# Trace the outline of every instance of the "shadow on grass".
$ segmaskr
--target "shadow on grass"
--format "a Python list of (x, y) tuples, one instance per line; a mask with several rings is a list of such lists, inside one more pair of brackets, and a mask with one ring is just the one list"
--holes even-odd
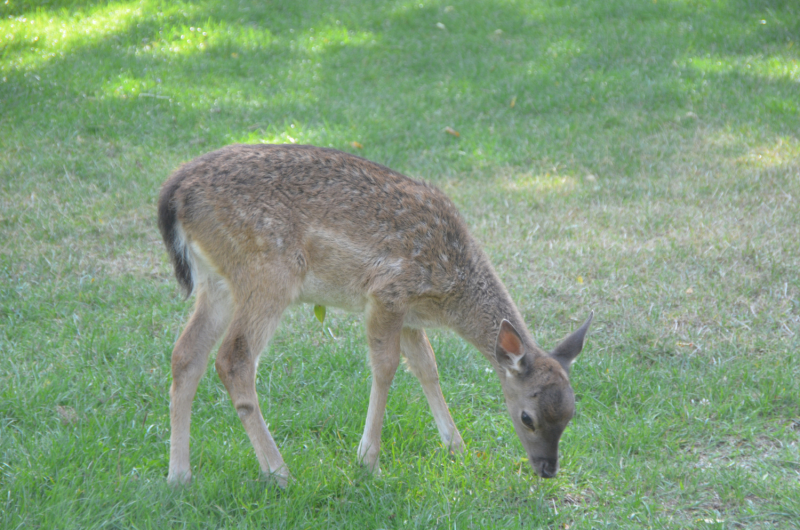
[[(30, 48), (7, 45), (2, 59), (9, 64), (31, 49), (44, 56), (36, 66), (4, 67), (0, 95), (9, 110), (2, 119), (5, 143), (33, 137), (39, 145), (71, 146), (77, 142), (99, 142), (101, 153), (138, 145), (151, 153), (181, 159), (236, 141), (296, 141), (352, 150), (351, 141), (365, 146), (359, 154), (423, 177), (492, 172), (501, 166), (524, 167), (553, 165), (560, 171), (627, 177), (646, 175), (661, 158), (673, 156), (698, 137), (738, 130), (746, 140), (767, 143), (784, 136), (796, 141), (800, 120), (797, 68), (800, 9), (790, 1), (742, 1), (687, 4), (626, 2), (612, 4), (587, 0), (573, 3), (553, 2), (527, 7), (515, 3), (485, 1), (443, 4), (336, 2), (223, 2), (130, 4), (139, 11), (120, 30), (49, 56), (46, 39)], [(104, 2), (49, 2), (45, 4), (15, 3), (8, 7), (16, 14), (39, 8), (72, 15), (88, 5), (95, 14), (112, 5)], [(108, 180), (102, 167), (61, 154), (69, 163), (65, 168), (87, 179)], [(668, 130), (675, 143), (655, 150), (646, 139)], [(460, 131), (459, 139), (443, 133), (445, 126)], [(5, 173), (17, 172), (7, 161)]]

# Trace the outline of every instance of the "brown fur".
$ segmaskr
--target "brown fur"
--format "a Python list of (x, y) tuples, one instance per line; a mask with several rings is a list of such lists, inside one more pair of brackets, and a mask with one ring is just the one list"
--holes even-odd
[[(254, 387), (257, 359), (277, 327), (282, 312), (289, 304), (307, 302), (365, 312), (373, 380), (365, 430), (357, 453), (368, 467), (377, 470), (381, 431), (388, 390), (402, 354), (422, 384), (443, 441), (455, 451), (464, 447), (442, 396), (433, 352), (422, 328), (437, 325), (453, 329), (483, 352), (498, 373), (515, 428), (537, 473), (548, 477), (556, 474), (558, 438), (574, 412), (574, 396), (569, 384), (568, 367), (581, 350), (589, 321), (550, 354), (537, 347), (506, 290), (450, 200), (436, 188), (411, 179), (362, 158), (329, 149), (287, 145), (233, 145), (202, 156), (182, 166), (164, 183), (159, 201), (159, 225), (179, 281), (188, 294), (197, 291), (196, 310), (174, 349), (171, 414), (172, 434), (169, 481), (189, 481), (189, 421), (192, 400), (211, 348), (227, 329), (215, 364), (254, 446), (262, 470), (284, 484), (290, 476), (261, 415)], [(523, 424), (522, 412), (532, 419), (530, 427)]]

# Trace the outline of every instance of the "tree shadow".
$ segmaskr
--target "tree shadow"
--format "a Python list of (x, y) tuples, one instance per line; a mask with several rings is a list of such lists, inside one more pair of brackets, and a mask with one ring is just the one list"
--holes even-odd
[[(502, 166), (525, 167), (559, 164), (571, 171), (623, 176), (641, 175), (664, 152), (654, 153), (645, 145), (649, 136), (674, 131), (673, 155), (684, 143), (696, 141), (697, 130), (738, 130), (767, 142), (773, 137), (797, 138), (800, 122), (797, 74), (764, 75), (738, 67), (722, 70), (697, 68), (695, 58), (796, 61), (800, 50), (798, 9), (792, 2), (773, 0), (696, 4), (624, 2), (555, 2), (531, 6), (485, 0), (447, 5), (432, 4), (297, 1), (243, 2), (210, 1), (151, 9), (148, 4), (120, 30), (52, 56), (33, 67), (5, 68), (0, 96), (9, 110), (2, 119), (8, 134), (29, 138), (46, 133), (66, 146), (80, 138), (159, 152), (177, 151), (179, 159), (235, 141), (297, 141), (351, 150), (411, 173), (425, 176), (487, 174)], [(47, 2), (47, 9), (75, 10), (88, 5), (101, 10), (105, 2)], [(74, 160), (71, 168), (94, 179), (90, 165)], [(22, 49), (6, 48), (3, 60), (13, 59)], [(461, 132), (458, 139), (443, 132), (446, 126)], [(23, 13), (29, 4), (14, 3), (12, 8)]]

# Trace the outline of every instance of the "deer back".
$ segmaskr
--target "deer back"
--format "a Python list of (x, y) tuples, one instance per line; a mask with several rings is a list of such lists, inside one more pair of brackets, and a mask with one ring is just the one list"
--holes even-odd
[[(361, 310), (371, 296), (392, 309), (407, 310), (416, 303), (420, 320), (425, 320), (464, 289), (472, 269), (483, 258), (452, 202), (438, 189), (356, 156), (330, 149), (292, 145), (233, 145), (200, 157), (179, 168), (163, 186), (159, 207), (174, 210), (174, 227), (162, 227), (162, 232), (173, 230), (186, 248), (201, 258), (216, 272), (246, 292), (252, 282), (275, 281), (276, 270), (299, 281), (295, 300)], [(171, 253), (179, 281), (184, 266), (177, 251)]]

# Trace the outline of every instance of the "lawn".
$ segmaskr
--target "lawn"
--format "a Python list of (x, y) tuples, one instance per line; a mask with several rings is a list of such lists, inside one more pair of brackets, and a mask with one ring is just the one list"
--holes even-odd
[[(800, 513), (800, 7), (795, 0), (369, 0), (7, 1), (0, 4), (0, 527), (5, 528), (590, 528), (798, 528)], [(330, 308), (323, 326), (307, 305), (291, 309), (261, 362), (257, 386), (267, 422), (296, 480), (286, 491), (265, 485), (246, 434), (212, 366), (197, 391), (192, 426), (192, 486), (168, 488), (170, 351), (191, 310), (175, 283), (156, 225), (155, 203), (160, 185), (175, 167), (199, 154), (236, 142), (307, 143), (349, 151), (438, 186), (450, 195), (486, 250), (542, 347), (550, 348), (595, 310), (595, 321), (583, 353), (571, 373), (578, 411), (561, 442), (561, 471), (555, 480), (535, 477), (504, 408), (499, 382), (482, 356), (452, 332), (431, 331), (445, 396), (468, 449), (455, 459), (442, 447), (420, 386), (410, 373), (399, 371), (389, 397), (379, 477), (369, 476), (355, 460), (371, 387), (362, 319)]]

